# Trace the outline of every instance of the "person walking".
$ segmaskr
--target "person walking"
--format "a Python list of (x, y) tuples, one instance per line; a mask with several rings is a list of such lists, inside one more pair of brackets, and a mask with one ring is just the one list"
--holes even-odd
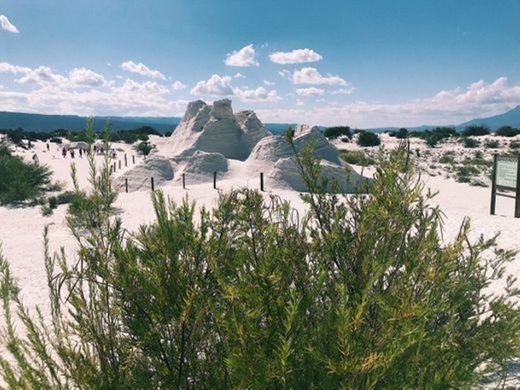
[(33, 163), (36, 165), (40, 164), (39, 163), (39, 159), (36, 153), (34, 153), (32, 157)]

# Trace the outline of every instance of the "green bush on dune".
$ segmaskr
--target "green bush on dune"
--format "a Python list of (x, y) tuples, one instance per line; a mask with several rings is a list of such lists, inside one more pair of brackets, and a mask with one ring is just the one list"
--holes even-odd
[(27, 203), (35, 203), (46, 191), (57, 188), (51, 184), (51, 171), (45, 166), (25, 162), (22, 158), (13, 155), (5, 144), (0, 143), (0, 205)]
[[(76, 260), (46, 254), (52, 320), (45, 326), (23, 305), (6, 261), (0, 260), (0, 284), (5, 322), (0, 335), (11, 356), (0, 356), (0, 373), (10, 388), (448, 388), (468, 387), (477, 383), (488, 370), (500, 369), (519, 352), (520, 315), (511, 300), (519, 293), (508, 278), (506, 292), (500, 296), (483, 294), (488, 284), (502, 277), (501, 268), (515, 253), (495, 249), (495, 240), (468, 241), (469, 223), (465, 221), (452, 243), (441, 240), (442, 212), (431, 205), (409, 162), (405, 146), (380, 159), (370, 194), (343, 198), (323, 192), (319, 184), (319, 163), (308, 150), (300, 155), (301, 170), (311, 192), (302, 196), (310, 211), (299, 219), (288, 203), (246, 188), (221, 195), (216, 208), (199, 210), (187, 200), (175, 205), (160, 192), (152, 194), (156, 221), (142, 226), (132, 235), (125, 234), (119, 219), (112, 214), (109, 164), (91, 177), (92, 191), (76, 193), (84, 199), (71, 212), (68, 222), (79, 246)], [(14, 323), (24, 331), (14, 331)]]

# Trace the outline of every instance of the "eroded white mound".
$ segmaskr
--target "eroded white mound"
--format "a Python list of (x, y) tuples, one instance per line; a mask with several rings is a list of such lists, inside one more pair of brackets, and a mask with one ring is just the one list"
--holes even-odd
[(241, 112), (234, 115), (232, 109), (230, 99), (223, 99), (208, 105), (201, 100), (190, 102), (183, 118), (169, 140), (170, 150), (172, 157), (182, 154), (189, 150), (198, 150), (211, 153), (219, 153), (228, 158), (244, 160), (248, 157), (252, 149), (261, 138), (270, 134), (252, 111)]
[(176, 175), (179, 179), (183, 173), (186, 175), (186, 180), (192, 183), (212, 180), (214, 172), (221, 173), (227, 172), (228, 168), (228, 161), (225, 156), (219, 153), (210, 153), (198, 150), (191, 154), (187, 152), (183, 155), (175, 158), (173, 160), (176, 164)]
[[(294, 147), (299, 154), (306, 145), (313, 145), (314, 149), (314, 154), (321, 159), (340, 165), (341, 161), (338, 150), (327, 139), (316, 126), (312, 127), (305, 125), (298, 125), (295, 130), (294, 139)], [(251, 151), (250, 160), (258, 160), (268, 162), (275, 163), (280, 159), (294, 156), (295, 152), (284, 136), (278, 135), (262, 138)]]
[[(328, 161), (322, 160), (320, 163), (320, 172), (319, 181), (321, 182), (324, 178), (328, 179), (327, 191), (333, 192), (336, 190), (346, 193), (353, 193), (362, 190), (362, 185), (366, 183), (366, 179), (363, 178), (349, 167), (343, 167)], [(302, 176), (299, 168), (294, 158), (284, 158), (279, 160), (269, 174), (268, 177), (275, 182), (290, 189), (301, 192), (307, 192), (309, 189)]]
[(151, 179), (153, 176), (155, 186), (161, 186), (172, 180), (174, 176), (174, 171), (170, 160), (162, 156), (155, 154), (153, 154), (141, 163), (125, 172), (114, 180), (115, 187), (120, 191), (125, 191), (125, 179), (128, 179), (128, 188), (129, 192), (151, 189)]

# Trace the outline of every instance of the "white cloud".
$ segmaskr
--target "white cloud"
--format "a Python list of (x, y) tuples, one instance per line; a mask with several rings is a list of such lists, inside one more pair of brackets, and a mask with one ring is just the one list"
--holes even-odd
[(477, 117), (485, 117), (499, 114), (520, 104), (520, 85), (508, 85), (507, 78), (502, 77), (489, 84), (482, 80), (471, 84), (464, 89), (458, 88), (450, 90), (443, 90), (431, 97), (392, 104), (377, 102), (366, 102), (360, 101), (346, 104), (330, 103), (326, 105), (303, 110), (298, 108), (280, 109), (258, 109), (257, 113), (263, 121), (272, 122), (290, 122), (296, 120), (308, 123), (327, 125), (346, 123), (352, 126), (368, 128), (372, 127), (395, 126), (417, 126), (422, 124), (443, 125), (449, 125), (458, 124)]
[(296, 49), (289, 52), (280, 52), (282, 51), (275, 52), (269, 55), (270, 60), (275, 63), (280, 64), (292, 64), (314, 62), (322, 60), (324, 58), (319, 54), (311, 49), (306, 48), (304, 49)]
[(305, 105), (304, 101), (303, 101), (300, 99), (296, 99), (296, 106), (303, 106)]
[(290, 81), (292, 81), (292, 75), (290, 71), (286, 69), (284, 69), (278, 72), (278, 73), (281, 77)]
[(127, 79), (122, 85), (105, 88), (95, 88), (72, 90), (50, 85), (42, 86), (31, 91), (22, 92), (6, 90), (0, 90), (0, 110), (33, 112), (53, 114), (104, 115), (163, 116), (182, 115), (188, 102), (184, 100), (170, 100), (167, 88), (152, 81), (141, 83)]
[(15, 25), (13, 25), (5, 15), (0, 15), (0, 27), (4, 30), (13, 33), (19, 33), (19, 31)]
[(323, 96), (325, 92), (324, 90), (319, 88), (313, 87), (308, 87), (310, 88), (305, 88), (297, 89), (295, 90), (298, 95), (303, 96)]
[(237, 73), (236, 72), (234, 76), (233, 74), (233, 78), (236, 79), (245, 79), (246, 77), (246, 76), (238, 72)]
[(172, 83), (172, 89), (175, 90), (180, 90), (184, 89), (188, 87), (188, 85), (184, 84), (178, 80)]
[(251, 44), (244, 47), (238, 51), (233, 51), (232, 53), (228, 54), (226, 59), (225, 64), (229, 66), (241, 67), (260, 66), (256, 58), (256, 53), (254, 48), (252, 44)]
[(319, 71), (315, 68), (309, 67), (305, 67), (295, 71), (292, 76), (292, 80), (294, 84), (302, 84), (321, 85), (325, 84), (330, 85), (338, 85), (343, 86), (347, 85), (345, 80), (338, 76), (334, 76), (330, 75), (326, 76), (322, 76)]
[(191, 89), (190, 93), (197, 96), (199, 95), (222, 96), (233, 95), (233, 90), (231, 84), (232, 78), (229, 76), (221, 76), (214, 74), (207, 80), (202, 80), (197, 83), (194, 88)]
[(263, 80), (264, 85), (268, 86), (272, 86), (276, 84), (275, 83), (267, 80)]
[(84, 68), (74, 68), (69, 74), (69, 79), (72, 83), (76, 85), (93, 86), (102, 86), (106, 84), (105, 78), (101, 75), (88, 69)]
[(93, 87), (104, 86), (109, 84), (103, 76), (91, 70), (84, 68), (75, 68), (66, 75), (59, 74), (55, 72), (50, 68), (46, 66), (40, 66), (35, 68), (24, 67), (3, 62), (0, 65), (0, 73), (11, 73), (20, 77), (14, 80), (17, 84), (36, 84), (42, 86), (54, 85), (63, 88), (71, 88), (85, 86)]
[(229, 76), (222, 76), (214, 74), (207, 80), (200, 80), (190, 92), (192, 95), (199, 96), (208, 96), (217, 97), (221, 96), (238, 97), (241, 101), (254, 102), (274, 102), (281, 99), (276, 90), (267, 91), (264, 87), (250, 88), (245, 87), (243, 88), (233, 86), (232, 83), (233, 78)]
[(142, 63), (136, 63), (131, 60), (122, 63), (121, 66), (122, 69), (129, 72), (139, 74), (143, 76), (155, 79), (166, 80), (166, 78), (160, 71), (151, 69)]
[(276, 90), (267, 91), (264, 87), (259, 87), (255, 89), (245, 89), (235, 88), (234, 93), (240, 100), (248, 102), (273, 102), (281, 100), (281, 99)]
[(345, 88), (341, 88), (337, 90), (333, 91), (332, 92), (333, 95), (348, 95), (354, 92), (354, 88), (352, 87), (349, 87)]

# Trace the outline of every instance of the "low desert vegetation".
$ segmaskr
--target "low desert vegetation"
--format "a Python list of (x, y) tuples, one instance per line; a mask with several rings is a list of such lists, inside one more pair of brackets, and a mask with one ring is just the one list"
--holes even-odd
[(186, 198), (181, 204), (172, 203), (159, 191), (152, 194), (156, 220), (131, 234), (124, 231), (111, 206), (115, 196), (112, 190), (108, 156), (100, 172), (91, 162), (91, 190), (84, 192), (76, 185), (76, 194), (82, 200), (69, 210), (68, 224), (79, 248), (75, 259), (49, 254), (47, 234), (44, 241), (51, 321), (45, 322), (42, 312), (25, 307), (6, 260), (0, 258), (0, 288), (3, 310), (1, 341), (8, 351), (0, 356), (0, 374), (9, 388), (442, 388), (464, 388), (478, 384), (489, 372), (504, 374), (507, 361), (519, 355), (520, 311), (514, 302), (519, 294), (511, 277), (503, 281), (508, 286), (501, 296), (485, 291), (489, 284), (503, 278), (503, 267), (516, 253), (497, 249), (494, 238), (469, 240), (470, 223), (466, 220), (451, 243), (441, 239), (442, 211), (430, 205), (431, 195), (425, 194), (404, 146), (380, 158), (369, 194), (344, 197), (323, 192), (327, 183), (319, 183), (319, 162), (308, 149), (296, 158), (310, 192), (302, 196), (310, 210), (300, 217), (289, 204), (274, 196), (264, 198), (259, 192), (245, 189), (222, 193), (214, 210), (199, 209)]
[(358, 145), (364, 147), (368, 147), (379, 146), (381, 143), (381, 141), (378, 135), (378, 134), (372, 132), (366, 131), (362, 131), (358, 133), (357, 143)]
[(501, 127), (495, 131), (495, 135), (505, 137), (515, 137), (516, 135), (520, 135), (520, 129), (511, 127), (512, 126), (503, 126)]
[(356, 165), (365, 166), (373, 165), (377, 162), (375, 160), (369, 156), (362, 150), (356, 151), (344, 150), (340, 150), (340, 155), (343, 160), (347, 163)]
[(324, 136), (330, 139), (335, 139), (339, 137), (346, 137), (350, 139), (352, 137), (352, 133), (350, 127), (348, 126), (338, 126), (334, 127), (330, 127), (324, 130)]
[(51, 171), (45, 166), (26, 162), (20, 157), (13, 155), (6, 144), (0, 142), (0, 205), (36, 204), (46, 192), (58, 190), (60, 188), (51, 182)]
[(448, 127), (438, 127), (431, 130), (419, 131), (413, 131), (409, 132), (409, 137), (418, 138), (423, 139), (429, 147), (433, 148), (439, 144), (452, 137), (458, 137), (459, 133), (455, 129)]
[[(33, 142), (38, 140), (43, 141), (48, 141), (61, 144), (62, 142), (61, 138), (65, 138), (69, 141), (74, 142), (80, 141), (89, 142), (87, 130), (79, 131), (71, 131), (64, 129), (58, 129), (51, 132), (40, 132), (26, 131), (22, 128), (18, 128), (13, 130), (9, 129), (4, 130), (0, 130), (0, 133), (5, 134), (12, 143), (23, 148), (27, 148), (26, 144), (28, 141)], [(115, 142), (123, 142), (128, 144), (132, 144), (138, 141), (148, 141), (150, 135), (162, 135), (150, 126), (143, 126), (135, 129), (121, 130), (111, 132), (111, 140)], [(96, 132), (91, 136), (95, 139), (103, 139), (104, 132)]]
[(479, 140), (475, 138), (467, 136), (466, 136), (462, 138), (461, 139), (460, 141), (465, 148), (476, 148), (480, 146), (480, 144), (481, 144)]
[(481, 136), (490, 134), (490, 132), (489, 128), (485, 126), (473, 125), (471, 126), (467, 126), (462, 132), (462, 136), (466, 137), (475, 136)]
[(135, 146), (135, 150), (140, 154), (146, 156), (150, 154), (154, 147), (149, 141), (141, 141)]

